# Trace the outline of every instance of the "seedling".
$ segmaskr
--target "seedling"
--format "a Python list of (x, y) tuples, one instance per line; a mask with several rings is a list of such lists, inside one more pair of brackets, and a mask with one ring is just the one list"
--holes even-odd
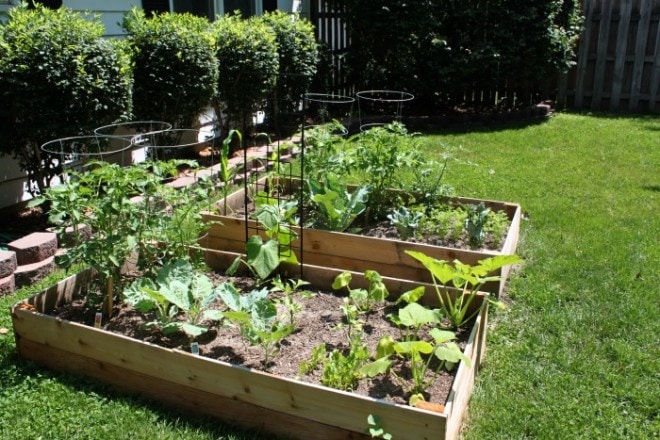
[(295, 329), (293, 325), (284, 323), (278, 320), (276, 305), (269, 297), (269, 290), (265, 288), (252, 291), (246, 295), (242, 295), (233, 285), (226, 283), (223, 288), (219, 290), (219, 295), (230, 310), (223, 312), (223, 317), (238, 326), (242, 335), (250, 344), (261, 346), (264, 355), (263, 364), (267, 369), (271, 356), (277, 353), (278, 344)]
[[(436, 380), (440, 371), (444, 367), (451, 369), (457, 363), (462, 360), (470, 366), (470, 361), (455, 343), (451, 342), (456, 337), (453, 332), (433, 327), (429, 330), (430, 341), (420, 339), (420, 331), (423, 325), (436, 325), (441, 321), (438, 313), (415, 302), (412, 302), (400, 310), (393, 320), (402, 330), (402, 341), (395, 341), (392, 336), (385, 336), (380, 339), (375, 356), (376, 360), (361, 369), (361, 373), (369, 377), (389, 373), (414, 399), (418, 399)], [(396, 359), (402, 359), (409, 368), (412, 376), (413, 386), (407, 387), (403, 379), (392, 368)], [(436, 365), (433, 369), (432, 362), (435, 357)]]
[(419, 225), (419, 222), (424, 214), (418, 211), (416, 212), (410, 211), (407, 207), (403, 206), (396, 210), (395, 210), (387, 216), (392, 225), (396, 226), (399, 235), (402, 240), (406, 240), (414, 235)]

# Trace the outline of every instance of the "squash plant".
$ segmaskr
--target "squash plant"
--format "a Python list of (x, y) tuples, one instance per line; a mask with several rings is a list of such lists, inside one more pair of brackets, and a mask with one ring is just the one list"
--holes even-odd
[(481, 260), (475, 265), (464, 264), (457, 260), (452, 263), (430, 257), (419, 251), (405, 250), (407, 254), (424, 265), (431, 275), (436, 293), (442, 309), (449, 320), (453, 329), (460, 327), (479, 313), (478, 308), (470, 313), (470, 306), (476, 297), (480, 289), (486, 282), (499, 280), (501, 276), (488, 275), (506, 265), (521, 262), (520, 258), (515, 255), (499, 255)]

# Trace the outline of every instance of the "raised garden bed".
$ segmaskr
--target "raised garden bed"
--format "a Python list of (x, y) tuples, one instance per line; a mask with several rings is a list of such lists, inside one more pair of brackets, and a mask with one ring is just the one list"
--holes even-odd
[[(11, 311), (18, 351), (23, 358), (32, 360), (51, 368), (90, 376), (132, 393), (137, 393), (191, 413), (208, 415), (236, 424), (299, 439), (346, 439), (369, 438), (367, 420), (370, 415), (379, 416), (382, 427), (395, 438), (418, 439), (452, 439), (457, 437), (485, 346), (487, 303), (475, 320), (464, 350), (472, 365), (460, 362), (444, 408), (441, 412), (411, 407), (282, 377), (138, 340), (105, 330), (51, 316), (53, 311), (85, 293), (90, 276), (88, 271), (73, 276), (30, 298), (15, 305)], [(309, 266), (305, 270), (305, 278), (315, 286), (325, 287), (341, 270)], [(208, 251), (207, 260), (211, 266), (225, 267), (236, 256), (230, 253)], [(418, 284), (386, 277), (384, 281), (392, 293), (402, 293)], [(359, 274), (354, 274), (357, 288), (361, 282)]]
[[(457, 197), (445, 199), (447, 203), (454, 206), (482, 203), (491, 210), (505, 212), (511, 223), (499, 250), (480, 249), (476, 250), (426, 244), (389, 238), (381, 238), (349, 233), (336, 232), (306, 228), (293, 228), (299, 238), (290, 245), (297, 254), (298, 260), (305, 265), (317, 265), (360, 272), (370, 269), (374, 270), (385, 276), (427, 283), (432, 282), (428, 273), (417, 261), (405, 254), (405, 250), (415, 250), (435, 258), (449, 261), (458, 260), (466, 264), (475, 264), (482, 259), (497, 255), (514, 255), (517, 248), (522, 211), (520, 205), (513, 203)], [(250, 219), (246, 224), (244, 217), (204, 212), (203, 217), (208, 222), (212, 222), (208, 235), (200, 245), (210, 249), (244, 253), (247, 237), (259, 229), (258, 224)], [(494, 273), (500, 277), (500, 281), (487, 283), (482, 290), (500, 295), (503, 291), (511, 270), (510, 264)], [(244, 210), (248, 196), (242, 188), (228, 196), (226, 202), (227, 212)], [(262, 188), (268, 186), (268, 178), (264, 177), (257, 182)], [(224, 200), (217, 204), (218, 212), (224, 212)], [(293, 185), (300, 185), (294, 181)]]

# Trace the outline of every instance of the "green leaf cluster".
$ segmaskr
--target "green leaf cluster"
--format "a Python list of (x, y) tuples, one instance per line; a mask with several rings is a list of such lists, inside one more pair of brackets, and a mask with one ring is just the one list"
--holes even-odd
[(487, 282), (500, 280), (500, 275), (492, 275), (493, 272), (507, 265), (517, 263), (522, 260), (516, 255), (499, 255), (483, 259), (474, 265), (464, 264), (457, 260), (452, 263), (430, 257), (419, 251), (405, 250), (407, 254), (421, 263), (431, 274), (437, 296), (445, 315), (449, 320), (453, 328), (459, 328), (478, 314), (481, 308), (477, 308), (470, 312), (470, 306), (478, 294), (480, 288)]
[(264, 355), (263, 366), (268, 367), (271, 356), (277, 352), (277, 344), (296, 329), (292, 323), (287, 324), (278, 319), (276, 304), (269, 296), (269, 288), (254, 290), (243, 296), (233, 285), (227, 283), (219, 292), (220, 297), (230, 310), (223, 312), (223, 317), (237, 325), (246, 341), (254, 345), (258, 345), (262, 348)]
[(98, 16), (80, 14), (64, 7), (55, 10), (36, 5), (34, 9), (28, 9), (26, 3), (10, 9), (6, 22), (0, 21), (0, 154), (14, 155), (23, 171), (27, 170), (32, 194), (42, 193), (60, 171), (60, 159), (41, 151), (40, 146), (51, 140), (90, 132), (93, 128), (127, 118), (131, 111), (131, 91), (132, 81), (130, 61), (122, 43), (103, 38), (104, 28)]
[(219, 320), (223, 318), (220, 311), (210, 307), (224, 286), (214, 288), (211, 280), (205, 275), (194, 271), (193, 265), (185, 260), (173, 260), (165, 264), (158, 272), (155, 281), (148, 277), (141, 278), (129, 286), (123, 291), (124, 300), (129, 304), (135, 307), (139, 312), (145, 313), (155, 310), (157, 319), (146, 325), (160, 329), (166, 335), (178, 331), (182, 331), (192, 338), (196, 337), (208, 331), (208, 327), (202, 323), (206, 320)]
[(363, 186), (355, 189), (352, 193), (348, 191), (346, 182), (341, 180), (329, 174), (324, 182), (319, 182), (311, 179), (307, 179), (309, 190), (311, 205), (315, 207), (315, 214), (313, 217), (313, 226), (317, 228), (322, 229), (341, 232), (347, 230), (358, 216), (366, 210), (369, 191), (369, 186)]
[(319, 49), (316, 39), (314, 26), (310, 21), (296, 14), (293, 18), (290, 14), (279, 11), (266, 12), (262, 17), (263, 22), (274, 31), (278, 47), (277, 52), (279, 60), (278, 78), (276, 87), (275, 98), (284, 111), (295, 110), (300, 98), (307, 90), (311, 84), (317, 71), (317, 66), (320, 60)]
[(122, 25), (127, 34), (126, 39), (131, 51), (134, 75), (133, 99), (135, 119), (168, 121), (175, 127), (190, 127), (203, 109), (207, 107), (217, 92), (218, 76), (218, 65), (214, 53), (214, 43), (209, 30), (210, 25), (207, 19), (186, 13), (175, 13), (161, 14), (147, 18), (142, 10), (135, 8), (125, 16)]
[(402, 2), (394, 0), (380, 1), (376, 7), (371, 0), (338, 0), (338, 6), (346, 9), (346, 25), (352, 46), (345, 59), (350, 81), (362, 90), (387, 88), (408, 91), (415, 95), (413, 105), (423, 108), (447, 108), (463, 103), (465, 88), (473, 90), (521, 85), (565, 71), (574, 63), (576, 46), (581, 27), (580, 4), (579, 0), (535, 0), (522, 3), (516, 0), (463, 0)]
[[(147, 162), (127, 167), (92, 160), (83, 171), (69, 173), (69, 178), (61, 185), (50, 188), (42, 198), (33, 200), (30, 205), (35, 205), (48, 201), (50, 205), (49, 220), (61, 234), (68, 228), (73, 229), (75, 238), (73, 245), (57, 260), (65, 269), (80, 262), (93, 268), (106, 279), (112, 279), (118, 286), (121, 280), (120, 270), (133, 254), (138, 256), (138, 266), (150, 273), (166, 259), (191, 259), (189, 246), (194, 245), (206, 227), (201, 220), (200, 210), (214, 189), (209, 180), (200, 180), (196, 186), (187, 191), (180, 191), (163, 183), (163, 179), (176, 169), (175, 163), (166, 164)], [(83, 238), (80, 227), (84, 224), (93, 232), (90, 237)]]
[(243, 133), (247, 133), (247, 129), (252, 123), (252, 115), (263, 106), (264, 101), (276, 86), (279, 66), (278, 47), (275, 33), (261, 18), (255, 17), (244, 19), (239, 15), (227, 15), (220, 17), (212, 24), (211, 33), (214, 41), (215, 55), (219, 66), (218, 93), (214, 101), (214, 107), (217, 115), (224, 114), (226, 119), (223, 126), (227, 129), (237, 126)]

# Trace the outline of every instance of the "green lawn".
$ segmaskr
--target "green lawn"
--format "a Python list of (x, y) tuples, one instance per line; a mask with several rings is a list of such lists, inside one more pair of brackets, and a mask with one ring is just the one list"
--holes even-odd
[[(493, 316), (486, 361), (478, 378), (464, 435), (467, 439), (522, 438), (557, 439), (646, 439), (660, 436), (660, 422), (656, 419), (660, 404), (659, 294), (660, 236), (660, 119), (648, 117), (622, 117), (562, 113), (537, 124), (464, 131), (443, 131), (424, 140), (430, 154), (442, 151), (440, 145), (451, 145), (458, 161), (449, 165), (447, 179), (459, 195), (519, 202), (527, 215), (521, 229), (520, 255), (527, 261), (521, 275), (513, 277), (506, 299), (508, 309)], [(8, 309), (10, 304), (31, 293), (25, 290), (16, 296), (0, 299), (0, 327), (10, 331), (0, 335), (0, 439), (25, 439), (270, 439), (267, 435), (234, 431), (211, 421), (179, 416), (156, 406), (114, 394), (111, 390), (85, 379), (53, 373), (17, 360)]]

